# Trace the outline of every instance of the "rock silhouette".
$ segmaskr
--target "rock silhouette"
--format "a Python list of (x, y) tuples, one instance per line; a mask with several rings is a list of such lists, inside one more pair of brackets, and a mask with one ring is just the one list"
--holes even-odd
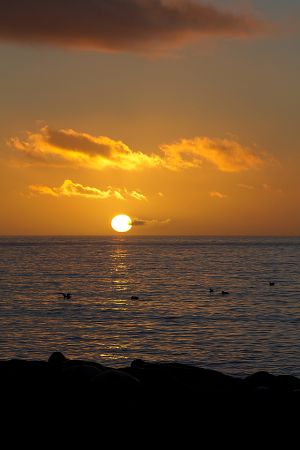
[(239, 408), (254, 404), (277, 403), (283, 399), (299, 402), (300, 396), (300, 379), (287, 375), (276, 376), (265, 372), (258, 372), (243, 378), (230, 376), (217, 371), (178, 363), (154, 363), (138, 359), (133, 361), (129, 366), (118, 369), (108, 367), (94, 361), (71, 359), (66, 358), (62, 353), (56, 352), (50, 356), (48, 361), (31, 361), (14, 359), (0, 362), (0, 382), (1, 392), (16, 403), (32, 402), (37, 401), (65, 408), (69, 405), (95, 402), (106, 410), (119, 407), (141, 412), (156, 409), (166, 411), (184, 411), (199, 407), (222, 408), (226, 405), (237, 404)]

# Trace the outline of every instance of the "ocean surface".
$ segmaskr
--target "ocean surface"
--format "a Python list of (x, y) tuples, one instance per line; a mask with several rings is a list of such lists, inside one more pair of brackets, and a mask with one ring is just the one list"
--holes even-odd
[[(90, 359), (114, 367), (128, 366), (136, 357), (150, 361), (181, 362), (218, 370), (234, 375), (244, 376), (263, 369), (275, 374), (292, 374), (300, 377), (300, 238), (272, 237), (137, 237), (124, 235), (108, 237), (0, 237), (0, 359), (19, 358), (47, 360), (53, 351), (60, 351), (70, 358)], [(60, 292), (71, 292), (71, 299), (64, 299)], [(138, 296), (140, 300), (131, 300), (132, 295)], [(221, 295), (222, 290), (228, 291), (229, 295)]]

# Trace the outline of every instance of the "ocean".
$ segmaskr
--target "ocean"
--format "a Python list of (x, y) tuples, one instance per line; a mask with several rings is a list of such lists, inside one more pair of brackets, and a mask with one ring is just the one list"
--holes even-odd
[[(260, 370), (268, 371), (274, 374), (288, 374), (300, 376), (300, 237), (138, 237), (126, 235), (103, 237), (0, 237), (0, 359), (18, 358), (47, 360), (53, 351), (62, 351), (66, 357), (93, 360), (112, 367), (125, 367), (138, 357), (148, 361), (179, 362), (217, 370), (236, 376), (245, 376)], [(61, 292), (72, 293), (71, 299), (64, 299)], [(222, 295), (222, 290), (228, 291), (229, 295)], [(130, 296), (139, 296), (137, 301)]]

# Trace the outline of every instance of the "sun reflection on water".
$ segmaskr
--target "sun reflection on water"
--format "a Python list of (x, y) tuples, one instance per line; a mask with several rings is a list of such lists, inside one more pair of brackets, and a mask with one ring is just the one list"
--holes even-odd
[[(114, 294), (114, 299), (117, 305), (125, 305), (126, 303), (123, 297), (126, 292), (130, 290), (129, 268), (128, 255), (128, 251), (124, 245), (122, 245), (124, 241), (120, 238), (117, 245), (113, 246), (110, 255), (110, 267), (112, 286), (112, 290)], [(126, 310), (126, 308), (123, 309)]]

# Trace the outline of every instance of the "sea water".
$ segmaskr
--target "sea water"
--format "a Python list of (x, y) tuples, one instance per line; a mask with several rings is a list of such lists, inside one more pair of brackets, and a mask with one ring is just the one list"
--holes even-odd
[[(114, 367), (124, 367), (138, 357), (148, 361), (180, 362), (223, 371), (229, 374), (243, 376), (263, 369), (274, 374), (292, 374), (300, 377), (300, 237), (139, 237), (119, 235), (103, 237), (0, 237), (0, 359), (21, 358), (47, 360), (52, 351), (60, 351), (70, 358), (90, 359)], [(71, 299), (63, 298), (62, 292), (71, 293)], [(222, 296), (222, 290), (230, 293)]]

